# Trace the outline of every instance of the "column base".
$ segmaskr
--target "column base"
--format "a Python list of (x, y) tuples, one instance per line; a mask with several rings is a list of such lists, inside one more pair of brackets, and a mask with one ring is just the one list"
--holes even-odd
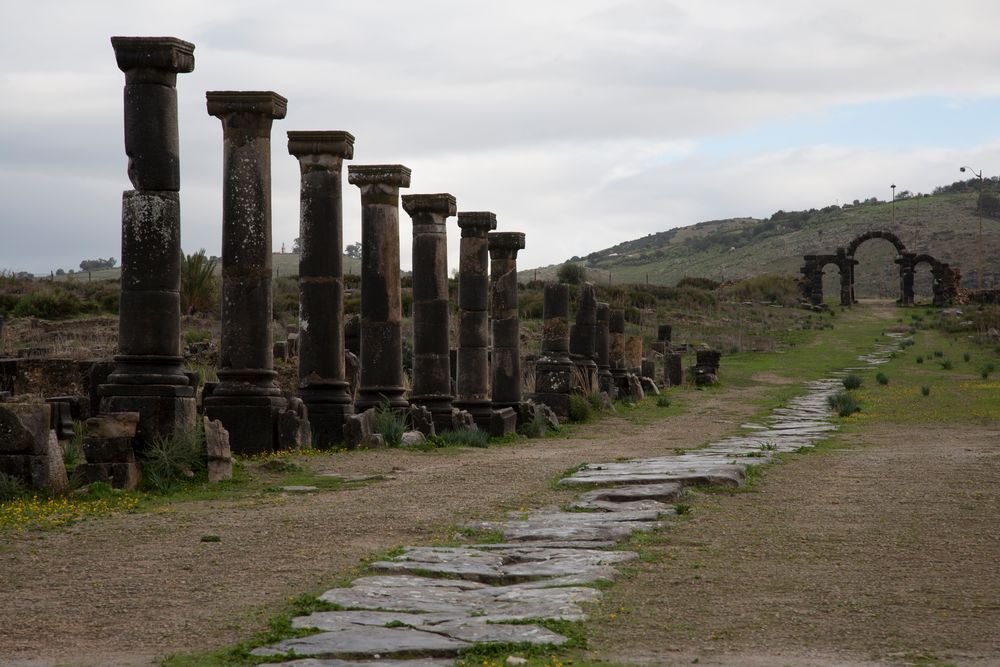
[(551, 409), (560, 420), (562, 422), (568, 420), (569, 412), (569, 393), (538, 392), (530, 395), (530, 398), (537, 403), (543, 403)]
[(197, 409), (194, 388), (190, 386), (164, 385), (131, 385), (110, 384), (99, 387), (101, 413), (138, 412), (140, 416), (135, 442), (136, 450), (141, 452), (157, 435), (166, 437), (194, 429), (196, 425)]
[(395, 409), (406, 410), (410, 404), (405, 397), (405, 387), (367, 387), (363, 386), (358, 389), (358, 394), (355, 404), (355, 412), (360, 413), (370, 408), (377, 408), (387, 403), (389, 407)]
[(479, 429), (489, 432), (491, 427), (492, 415), (493, 408), (490, 400), (455, 400), (453, 406), (471, 414)]
[(596, 389), (598, 385), (597, 383), (598, 369), (596, 362), (588, 358), (574, 358), (573, 363), (577, 373), (576, 378), (578, 382), (582, 381), (585, 384), (577, 387), (578, 391), (588, 394)]
[(354, 407), (350, 404), (315, 403), (305, 400), (314, 445), (317, 449), (328, 449), (345, 443), (344, 432), (344, 426), (348, 418), (354, 414)]
[(493, 410), (491, 413), (491, 421), (489, 431), (491, 437), (503, 437), (515, 433), (517, 429), (519, 420), (519, 414), (517, 410), (508, 407)]
[(453, 401), (454, 397), (450, 395), (427, 395), (425, 396), (411, 396), (408, 403), (412, 406), (420, 406), (425, 408), (431, 413), (433, 420), (436, 433), (440, 433), (446, 430), (456, 430), (456, 421), (453, 410)]
[(205, 416), (212, 420), (220, 420), (229, 434), (231, 451), (240, 454), (254, 454), (279, 450), (279, 413), (286, 408), (287, 402), (282, 396), (250, 396), (218, 395), (214, 394), (204, 400)]

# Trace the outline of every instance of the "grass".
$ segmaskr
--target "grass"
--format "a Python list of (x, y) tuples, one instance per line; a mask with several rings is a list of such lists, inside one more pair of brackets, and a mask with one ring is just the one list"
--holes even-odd
[(204, 431), (201, 422), (196, 422), (196, 427), (188, 431), (180, 432), (168, 437), (155, 436), (142, 455), (143, 486), (148, 490), (162, 494), (170, 492), (189, 480), (195, 479), (206, 470), (206, 448)]
[(406, 418), (400, 411), (392, 409), (387, 403), (377, 407), (374, 424), (374, 431), (382, 436), (387, 447), (399, 447), (402, 441), (402, 437), (406, 430)]
[(862, 384), (862, 378), (855, 374), (848, 374), (843, 380), (843, 385), (845, 389), (850, 390), (858, 389)]
[(830, 407), (841, 417), (847, 417), (861, 410), (858, 400), (851, 394), (845, 391), (842, 391), (828, 397), (827, 401)]

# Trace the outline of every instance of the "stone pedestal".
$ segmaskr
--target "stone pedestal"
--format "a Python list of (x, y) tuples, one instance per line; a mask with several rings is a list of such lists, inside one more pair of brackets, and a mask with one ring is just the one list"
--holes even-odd
[(357, 413), (387, 403), (390, 407), (402, 410), (408, 407), (403, 380), (401, 323), (402, 319), (399, 237), (399, 189), (409, 187), (411, 170), (401, 165), (353, 165), (348, 167), (348, 181), (360, 188), (362, 207), (362, 235), (360, 363), (361, 369), (360, 385), (355, 405)]
[(458, 297), (459, 313), (455, 406), (472, 414), (479, 428), (488, 431), (491, 427), (490, 379), (488, 350), (489, 342), (488, 310), (489, 292), (488, 272), (489, 268), (488, 232), (496, 228), (496, 216), (491, 212), (459, 212), (457, 216), (461, 230)]
[(215, 92), (207, 92), (208, 113), (221, 119), (224, 132), (223, 232), (222, 241), (222, 312), (218, 386), (204, 402), (206, 417), (220, 421), (229, 434), (232, 452), (246, 454), (274, 450), (278, 445), (278, 418), (287, 405), (274, 382), (272, 332), (272, 305), (270, 132), (273, 120), (284, 118), (287, 106), (287, 100), (274, 92)]
[(595, 289), (593, 283), (584, 283), (580, 292), (580, 298), (575, 323), (571, 329), (570, 346), (571, 358), (577, 369), (578, 375), (582, 382), (578, 389), (583, 393), (588, 394), (597, 389), (598, 385), (597, 375), (598, 369), (595, 359), (596, 337), (596, 319), (597, 303)]
[(490, 279), (490, 311), (492, 322), (492, 404), (494, 409), (510, 408), (520, 412), (522, 402), (517, 272), (516, 261), (518, 250), (525, 248), (525, 234), (518, 232), (491, 232), (488, 236), (488, 249), (491, 260)]
[(129, 178), (136, 189), (124, 192), (122, 210), (122, 267), (119, 318), (119, 354), (106, 384), (99, 386), (100, 408), (103, 412), (139, 412), (138, 440), (140, 446), (157, 434), (166, 435), (194, 428), (196, 413), (194, 390), (183, 370), (180, 346), (180, 189), (176, 83), (177, 74), (190, 72), (194, 69), (193, 45), (173, 37), (112, 37), (118, 67), (125, 73), (124, 110), (125, 143)]
[(574, 365), (568, 354), (570, 341), (568, 323), (569, 289), (567, 285), (550, 283), (544, 286), (542, 345), (541, 355), (535, 363), (535, 393), (532, 397), (535, 401), (545, 403), (562, 421), (569, 417), (569, 394), (575, 388), (574, 375)]
[(353, 157), (354, 138), (350, 133), (339, 131), (289, 131), (288, 136), (288, 152), (298, 159), (300, 168), (300, 234), (301, 252), (299, 266), (299, 332), (297, 337), (299, 386), (298, 394), (306, 406), (316, 447), (327, 448), (344, 441), (343, 429), (347, 416), (353, 413), (353, 401), (345, 375), (343, 311), (344, 290), (343, 277), (343, 229), (342, 162)]
[(693, 369), (695, 384), (699, 386), (707, 385), (716, 383), (721, 356), (721, 352), (709, 349), (696, 351), (696, 364)]
[(401, 203), (413, 222), (412, 266), (413, 312), (413, 373), (410, 404), (427, 408), (431, 413), (437, 431), (452, 429), (454, 425), (449, 346), (449, 299), (447, 265), (447, 218), (456, 214), (456, 200), (451, 194), (404, 195)]
[(624, 311), (620, 309), (611, 309), (609, 317), (610, 372), (619, 396), (625, 396), (629, 394), (628, 373), (625, 363), (625, 324)]
[(683, 383), (683, 363), (682, 354), (678, 352), (667, 352), (664, 357), (664, 383), (666, 387), (675, 386), (681, 386)]
[(598, 302), (596, 310), (595, 341), (595, 352), (598, 369), (598, 386), (601, 391), (607, 393), (612, 400), (618, 395), (610, 369), (610, 335), (609, 328), (610, 308), (608, 303)]

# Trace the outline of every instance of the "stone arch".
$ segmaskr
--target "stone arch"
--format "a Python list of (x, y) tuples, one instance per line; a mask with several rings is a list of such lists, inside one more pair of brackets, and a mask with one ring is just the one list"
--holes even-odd
[(872, 239), (883, 239), (888, 241), (893, 244), (900, 256), (906, 253), (906, 247), (896, 235), (890, 232), (882, 230), (874, 230), (862, 234), (855, 238), (847, 247), (847, 254), (852, 257), (855, 255), (856, 251), (861, 244)]
[(851, 276), (853, 275), (851, 261), (847, 256), (844, 248), (839, 248), (836, 254), (808, 255), (804, 257), (805, 263), (799, 272), (803, 274), (800, 280), (800, 292), (803, 300), (819, 308), (823, 303), (823, 271), (825, 267), (831, 264), (835, 265), (840, 273), (841, 283), (841, 302), (844, 306), (848, 294), (845, 290), (845, 286), (849, 285)]

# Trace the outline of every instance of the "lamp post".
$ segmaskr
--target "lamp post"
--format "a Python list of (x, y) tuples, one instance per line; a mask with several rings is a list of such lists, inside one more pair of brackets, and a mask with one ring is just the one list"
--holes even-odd
[(891, 223), (895, 232), (894, 224), (895, 220), (894, 212), (895, 196), (895, 191), (897, 185), (893, 184), (890, 186), (892, 191), (891, 210)]
[(977, 171), (967, 166), (962, 166), (959, 171), (963, 173), (968, 171), (975, 175), (979, 182), (979, 195), (977, 199), (978, 226), (977, 245), (977, 287), (981, 289), (983, 287), (982, 270), (982, 205), (983, 181), (982, 170)]

